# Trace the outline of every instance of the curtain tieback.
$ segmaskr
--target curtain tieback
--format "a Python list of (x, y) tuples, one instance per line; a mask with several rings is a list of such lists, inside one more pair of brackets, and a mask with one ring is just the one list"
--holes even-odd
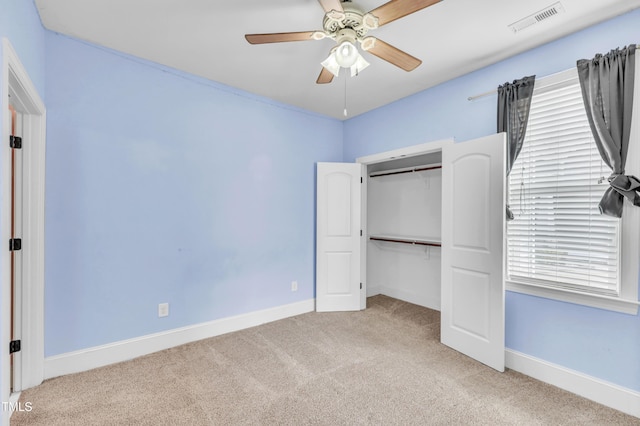
[(506, 220), (509, 221), (513, 220), (514, 219), (514, 215), (510, 208), (510, 205), (507, 204), (506, 207)]
[(614, 173), (608, 178), (611, 188), (626, 198), (636, 206), (640, 206), (640, 180), (632, 175), (616, 174)]

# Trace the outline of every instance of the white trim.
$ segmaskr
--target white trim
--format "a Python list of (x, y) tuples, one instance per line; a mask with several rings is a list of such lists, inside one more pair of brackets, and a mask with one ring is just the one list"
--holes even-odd
[[(638, 286), (640, 258), (640, 208), (635, 206), (625, 198), (622, 218), (621, 239), (622, 260), (621, 275), (621, 288), (620, 297), (624, 299), (638, 301)], [(640, 176), (640, 85), (636, 84), (634, 88), (632, 120), (625, 172), (629, 175)], [(635, 73), (635, 82), (640, 81), (640, 56), (636, 54)]]
[[(21, 393), (22, 392), (15, 392), (10, 395), (10, 396), (8, 401), (10, 406), (14, 406), (18, 404)], [(13, 410), (8, 410), (8, 414), (5, 415), (9, 418), (6, 419), (4, 424), (9, 424), (10, 419), (13, 414)], [(3, 412), (3, 417), (5, 414)]]
[(427, 298), (408, 291), (399, 289), (389, 286), (380, 285), (373, 288), (372, 292), (374, 296), (379, 294), (400, 300), (430, 309), (440, 311), (441, 309), (441, 302), (440, 298), (435, 299), (433, 298)]
[[(10, 269), (10, 257), (4, 250), (0, 250), (0, 342), (5, 343), (0, 346), (1, 359), (0, 370), (0, 402), (10, 401), (10, 356), (6, 343), (10, 337)], [(9, 62), (6, 44), (4, 37), (2, 41), (3, 55), (2, 61), (0, 96), (8, 96), (8, 63)], [(4, 175), (10, 164), (6, 149), (0, 146), (0, 172), (3, 180), (0, 194), (6, 194), (7, 179)], [(3, 197), (0, 201), (0, 238), (5, 241), (8, 224), (6, 210), (4, 204), (7, 197)], [(2, 137), (0, 141), (5, 146), (8, 132), (10, 128), (10, 118), (6, 107), (0, 114), (2, 118)], [(9, 424), (10, 413), (2, 411), (1, 424)], [(0, 102), (3, 107), (5, 102)]]
[[(443, 148), (454, 143), (454, 138), (445, 139), (434, 141), (397, 149), (356, 158), (356, 162), (363, 165), (362, 176), (363, 174), (362, 197), (361, 220), (361, 226), (363, 235), (368, 235), (368, 228), (367, 213), (368, 203), (367, 199), (368, 195), (368, 181), (369, 177), (366, 166), (393, 160), (418, 156), (438, 152), (442, 152)], [(363, 288), (361, 295), (361, 309), (366, 308), (366, 298), (378, 294), (388, 294), (381, 292), (382, 287), (368, 288), (367, 272), (368, 238), (361, 238), (361, 277)]]
[[(23, 282), (29, 282), (20, 289), (22, 297), (21, 304), (17, 308), (20, 337), (24, 341), (17, 364), (21, 366), (19, 381), (22, 390), (39, 384), (43, 381), (44, 367), (44, 210), (46, 111), (38, 92), (8, 39), (2, 37), (2, 50), (1, 91), (3, 97), (12, 94), (12, 102), (21, 108), (25, 121), (25, 140), (23, 158), (24, 167), (23, 192), (24, 211), (29, 213), (24, 216), (23, 251), (23, 264), (28, 266), (23, 271)], [(2, 118), (1, 160), (0, 169), (2, 181), (0, 208), (1, 240), (7, 242), (10, 236), (10, 191), (11, 169), (9, 139), (11, 120), (7, 107), (0, 114)], [(2, 337), (10, 336), (10, 254), (7, 246), (0, 245), (0, 276)], [(2, 365), (0, 365), (0, 400), (5, 401), (9, 400), (10, 379), (10, 370), (8, 346), (3, 338), (2, 351)]]
[(574, 290), (542, 286), (532, 283), (523, 283), (512, 281), (506, 281), (506, 290), (519, 293), (582, 305), (634, 315), (637, 315), (640, 302), (637, 301), (614, 297), (582, 292)]
[(604, 405), (636, 417), (640, 417), (640, 392), (619, 386), (567, 368), (509, 349), (505, 350), (506, 367), (541, 381), (555, 386)]
[(382, 291), (382, 287), (380, 286), (367, 286), (366, 296), (367, 298), (383, 294)]
[[(360, 240), (360, 252), (361, 256), (360, 267), (360, 279), (361, 283), (360, 300), (360, 309), (363, 310), (367, 308), (367, 272), (367, 264), (366, 259), (367, 253), (368, 239), (363, 236)], [(363, 235), (367, 235), (367, 227), (368, 219), (367, 215), (368, 197), (367, 189), (368, 187), (367, 166), (363, 164), (361, 166), (361, 197), (360, 220), (361, 231)]]
[(314, 311), (315, 307), (315, 299), (309, 299), (303, 301), (277, 307), (221, 319), (144, 336), (58, 355), (46, 358), (44, 364), (44, 373), (45, 379), (84, 371), (124, 361), (184, 344), (256, 326), (270, 322)]
[(406, 158), (435, 152), (442, 151), (443, 147), (454, 142), (453, 138), (449, 138), (447, 139), (439, 140), (389, 151), (356, 158), (356, 162), (367, 165), (402, 158)]

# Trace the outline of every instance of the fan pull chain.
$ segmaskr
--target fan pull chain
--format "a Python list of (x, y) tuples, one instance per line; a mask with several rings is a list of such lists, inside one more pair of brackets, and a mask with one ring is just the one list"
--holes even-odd
[(343, 113), (346, 118), (348, 114), (347, 109), (347, 76), (345, 73), (344, 82), (344, 109)]

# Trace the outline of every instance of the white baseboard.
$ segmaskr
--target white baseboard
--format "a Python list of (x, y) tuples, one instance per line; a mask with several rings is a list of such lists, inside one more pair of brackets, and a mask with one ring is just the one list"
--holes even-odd
[(266, 323), (314, 311), (315, 307), (315, 299), (309, 299), (303, 301), (268, 309), (212, 321), (121, 341), (45, 358), (44, 365), (44, 378), (47, 379), (68, 374), (80, 372), (124, 361), (191, 342), (224, 334), (260, 325)]
[(426, 297), (423, 295), (416, 295), (415, 293), (383, 285), (370, 288), (367, 289), (367, 297), (380, 294), (400, 300), (408, 302), (434, 310), (441, 311), (440, 299), (434, 299)]
[(366, 292), (367, 292), (366, 296), (367, 298), (369, 297), (376, 296), (382, 294), (381, 292), (381, 288), (379, 286), (375, 286), (367, 285), (367, 287)]
[[(11, 418), (14, 411), (9, 409), (4, 409), (4, 407), (2, 407), (2, 411), (3, 425), (9, 425), (10, 423), (10, 418)], [(18, 404), (21, 393), (22, 392), (14, 392), (10, 394), (9, 401), (9, 406), (15, 406)]]
[(640, 393), (587, 375), (528, 355), (508, 349), (505, 351), (506, 367), (541, 381), (555, 386), (630, 415), (640, 418)]

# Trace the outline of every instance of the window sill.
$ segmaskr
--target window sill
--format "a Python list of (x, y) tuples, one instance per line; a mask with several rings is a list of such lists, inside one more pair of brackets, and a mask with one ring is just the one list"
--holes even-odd
[(601, 309), (624, 313), (626, 314), (637, 315), (640, 302), (614, 297), (598, 295), (565, 289), (552, 288), (534, 284), (511, 281), (506, 281), (506, 290), (545, 298), (555, 300), (593, 307)]

